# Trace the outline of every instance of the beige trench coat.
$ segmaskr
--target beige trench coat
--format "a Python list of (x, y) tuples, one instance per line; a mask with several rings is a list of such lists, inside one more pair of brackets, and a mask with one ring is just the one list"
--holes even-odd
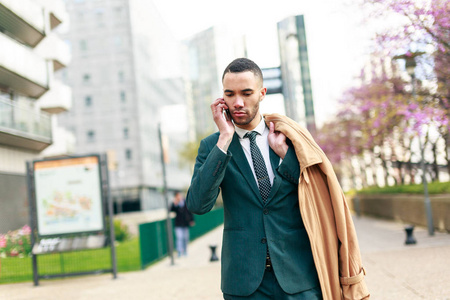
[(311, 243), (312, 251), (321, 286), (324, 300), (352, 299), (369, 299), (370, 295), (364, 280), (365, 271), (363, 267), (357, 238), (351, 214), (346, 202), (345, 197), (329, 160), (308, 131), (297, 123), (285, 116), (277, 114), (264, 115), (266, 123), (273, 122), (275, 126), (275, 130), (283, 133), (292, 141), (300, 166), (299, 191), (299, 201), (300, 211)]

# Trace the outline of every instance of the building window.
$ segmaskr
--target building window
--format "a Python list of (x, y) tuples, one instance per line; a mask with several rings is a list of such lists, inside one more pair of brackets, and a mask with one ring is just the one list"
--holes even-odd
[(95, 132), (93, 130), (89, 130), (87, 133), (87, 138), (88, 142), (93, 142), (95, 139)]
[(125, 91), (121, 91), (120, 94), (120, 98), (121, 102), (126, 102), (126, 95)]
[(119, 36), (115, 36), (113, 39), (115, 48), (118, 49), (122, 49), (123, 41), (122, 43), (122, 38)]
[(80, 40), (79, 44), (80, 48), (81, 51), (83, 52), (87, 50), (87, 44), (86, 40)]
[(124, 82), (124, 72), (123, 71), (119, 71), (118, 74), (118, 78), (119, 82)]
[(126, 149), (125, 154), (127, 160), (132, 160), (132, 150), (130, 149)]
[(91, 78), (90, 74), (84, 74), (83, 77), (83, 83), (86, 84), (90, 83)]
[(95, 19), (97, 20), (97, 24), (99, 27), (103, 27), (104, 25), (104, 17), (105, 9), (100, 7), (95, 10)]
[(128, 139), (129, 135), (129, 130), (126, 126), (123, 130), (123, 134), (125, 139)]
[(85, 106), (88, 107), (92, 106), (92, 100), (91, 96), (86, 96), (85, 99)]
[(115, 7), (114, 10), (115, 17), (121, 17), (122, 15), (122, 11), (123, 13), (122, 7)]

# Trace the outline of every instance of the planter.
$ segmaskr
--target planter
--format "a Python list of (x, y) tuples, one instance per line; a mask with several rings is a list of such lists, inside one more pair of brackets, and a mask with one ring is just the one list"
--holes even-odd
[[(378, 217), (400, 221), (408, 223), (427, 227), (427, 221), (424, 200), (424, 195), (418, 194), (359, 194), (356, 202), (354, 198), (350, 199), (351, 206), (358, 209), (361, 214), (370, 215)], [(438, 195), (430, 195), (434, 228), (441, 231), (446, 231), (450, 232), (450, 194), (440, 194)]]

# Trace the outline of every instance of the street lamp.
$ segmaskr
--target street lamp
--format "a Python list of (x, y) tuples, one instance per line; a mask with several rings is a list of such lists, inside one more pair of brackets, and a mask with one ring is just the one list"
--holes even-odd
[(167, 191), (167, 182), (166, 165), (168, 158), (168, 153), (169, 149), (165, 139), (162, 137), (167, 137), (165, 134), (171, 133), (179, 136), (186, 133), (187, 123), (187, 119), (183, 118), (186, 114), (186, 109), (184, 105), (178, 104), (168, 105), (160, 107), (159, 116), (159, 120), (157, 125), (160, 148), (163, 184), (163, 192), (167, 214), (166, 220), (167, 236), (167, 242), (168, 250), (171, 262), (171, 265), (174, 265), (174, 258), (173, 251), (174, 253), (172, 220), (170, 216), (170, 212), (169, 201)]
[(168, 249), (168, 253), (171, 261), (171, 265), (174, 265), (174, 258), (173, 253), (174, 249), (173, 242), (173, 236), (172, 221), (170, 215), (170, 210), (168, 197), (167, 192), (166, 168), (166, 166), (164, 154), (166, 150), (164, 146), (161, 125), (160, 121), (158, 124), (158, 134), (160, 146), (161, 156), (162, 171), (163, 181), (163, 193), (167, 212), (166, 223)]
[[(422, 180), (424, 188), (424, 194), (425, 198), (424, 201), (427, 219), (428, 231), (429, 235), (434, 235), (434, 230), (431, 203), (429, 196), (428, 187), (426, 176), (426, 169), (424, 155), (425, 150), (421, 140), (420, 131), (418, 137), (419, 142), (419, 146), (421, 153), (421, 158)], [(394, 56), (393, 59), (401, 59), (405, 60), (405, 67), (408, 74), (410, 75), (412, 83), (412, 94), (414, 101), (417, 101), (416, 86), (416, 81), (415, 72), (416, 62), (415, 58), (425, 53), (425, 52), (408, 52), (402, 55)]]

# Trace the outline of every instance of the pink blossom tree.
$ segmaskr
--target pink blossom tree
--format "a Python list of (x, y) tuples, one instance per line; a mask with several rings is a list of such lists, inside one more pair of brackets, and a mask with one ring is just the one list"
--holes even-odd
[[(450, 134), (449, 73), (450, 49), (449, 45), (450, 33), (450, 4), (444, 0), (361, 0), (365, 6), (371, 8), (371, 16), (383, 18), (385, 23), (392, 17), (396, 18), (396, 26), (385, 29), (376, 36), (372, 55), (375, 59), (370, 68), (364, 68), (360, 76), (361, 84), (346, 91), (342, 98), (342, 105), (336, 120), (324, 126), (319, 141), (331, 160), (340, 161), (347, 160), (351, 157), (371, 157), (371, 166), (375, 168), (381, 166), (385, 174), (385, 184), (391, 177), (397, 182), (404, 183), (405, 173), (403, 166), (408, 170), (411, 183), (414, 179), (412, 164), (413, 151), (411, 145), (419, 133), (425, 138), (424, 148), (428, 143), (434, 151), (438, 139), (443, 138), (446, 143), (446, 156), (449, 173)], [(401, 62), (392, 59), (400, 54), (407, 54), (412, 52), (424, 52), (414, 60), (417, 64), (415, 83), (401, 71), (403, 67)], [(429, 131), (439, 131), (440, 136), (431, 141)], [(433, 162), (437, 166), (436, 154)], [(413, 94), (412, 83), (416, 88)]]
[[(449, 89), (450, 83), (450, 3), (446, 0), (362, 0), (366, 7), (371, 8), (372, 16), (382, 18), (385, 22), (389, 22), (389, 16), (396, 18), (400, 25), (378, 33), (375, 44), (378, 50), (382, 49), (390, 57), (410, 51), (424, 51), (425, 55), (416, 58), (418, 64), (417, 75), (420, 85), (420, 80), (426, 80), (434, 83), (435, 88), (429, 89), (421, 89), (422, 99), (425, 106), (430, 105), (432, 110), (438, 115), (437, 119), (442, 118), (438, 123), (439, 129), (446, 144), (446, 158), (448, 163), (450, 154), (450, 127), (447, 121), (450, 117), (450, 107), (449, 103), (450, 95)], [(429, 118), (424, 117), (424, 111), (416, 114), (412, 113), (408, 116), (413, 117), (416, 129), (428, 123)], [(440, 117), (442, 113), (438, 110), (444, 111), (448, 118)], [(450, 172), (450, 164), (447, 164), (449, 174)]]

